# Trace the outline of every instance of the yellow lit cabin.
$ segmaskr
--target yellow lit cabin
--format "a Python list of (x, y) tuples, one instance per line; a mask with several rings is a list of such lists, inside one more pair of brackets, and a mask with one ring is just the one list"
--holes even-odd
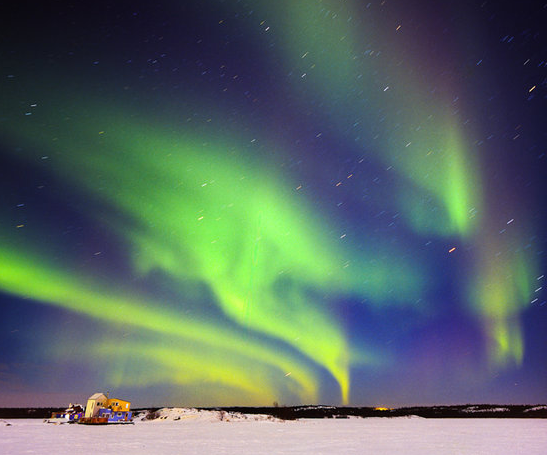
[(104, 407), (107, 408), (111, 409), (113, 412), (117, 412), (130, 411), (130, 407), (131, 403), (126, 401), (115, 398), (108, 398)]

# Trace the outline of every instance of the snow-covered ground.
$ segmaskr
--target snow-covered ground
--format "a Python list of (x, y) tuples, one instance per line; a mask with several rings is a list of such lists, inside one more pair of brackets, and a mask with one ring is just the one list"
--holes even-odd
[(0, 423), (0, 454), (82, 454), (95, 453), (133, 455), (214, 454), (244, 455), (309, 454), (396, 454), (415, 455), (419, 454), (492, 455), (545, 454), (547, 445), (547, 420), (537, 419), (423, 419), (418, 417), (329, 419), (289, 421), (254, 420), (253, 417), (226, 421), (224, 415), (222, 422), (211, 414), (207, 418), (197, 417), (174, 420), (177, 416), (149, 421), (138, 421), (133, 425), (94, 426), (45, 424), (42, 420), (6, 420)]

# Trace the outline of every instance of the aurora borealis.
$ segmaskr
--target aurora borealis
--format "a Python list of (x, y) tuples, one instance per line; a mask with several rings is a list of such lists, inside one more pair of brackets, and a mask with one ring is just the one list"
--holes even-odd
[(139, 405), (258, 405), (310, 403), (389, 405), (473, 402), (530, 403), (544, 401), (547, 379), (547, 309), (544, 290), (545, 211), (544, 207), (546, 47), (541, 24), (547, 9), (525, 3), (516, 14), (490, 1), (450, 6), (427, 1), (266, 1), (210, 0), (199, 2), (95, 2), (83, 6), (55, 2), (38, 12), (24, 7), (12, 12), (2, 42), (1, 107), (0, 301), (1, 309), (0, 406), (60, 404), (77, 401), (97, 390), (114, 390)]

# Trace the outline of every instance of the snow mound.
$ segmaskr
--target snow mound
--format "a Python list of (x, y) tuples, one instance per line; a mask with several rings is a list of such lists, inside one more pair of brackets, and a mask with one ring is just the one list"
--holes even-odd
[(529, 408), (523, 411), (524, 412), (530, 412), (543, 410), (547, 410), (547, 405), (539, 405), (541, 406), (537, 406)]
[(246, 414), (235, 412), (231, 412), (220, 410), (203, 410), (192, 408), (163, 408), (156, 411), (145, 411), (137, 415), (134, 419), (135, 421), (150, 422), (172, 421), (191, 422), (217, 422), (224, 421), (228, 422), (247, 421), (282, 421), (270, 415), (258, 414)]
[(509, 412), (510, 410), (509, 408), (505, 407), (499, 407), (485, 408), (478, 406), (470, 406), (470, 407), (463, 409), (462, 408), (462, 412), (469, 413), (479, 413), (504, 412)]
[(310, 410), (325, 409), (327, 410), (332, 409), (336, 409), (336, 407), (335, 406), (317, 405), (309, 405), (305, 406), (302, 406), (293, 408), (296, 410)]

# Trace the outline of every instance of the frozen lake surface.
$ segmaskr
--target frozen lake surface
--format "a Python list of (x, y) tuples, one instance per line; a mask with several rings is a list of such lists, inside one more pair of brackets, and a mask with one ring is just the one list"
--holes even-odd
[(539, 419), (424, 419), (416, 417), (398, 418), (366, 418), (306, 420), (279, 422), (263, 420), (234, 421), (172, 420), (143, 421), (130, 425), (96, 426), (44, 424), (42, 420), (0, 420), (0, 451), (1, 455), (16, 454), (77, 454), (90, 453), (146, 455), (181, 454), (254, 454), (258, 455), (291, 454), (417, 454), (491, 455), (547, 454), (547, 420)]

